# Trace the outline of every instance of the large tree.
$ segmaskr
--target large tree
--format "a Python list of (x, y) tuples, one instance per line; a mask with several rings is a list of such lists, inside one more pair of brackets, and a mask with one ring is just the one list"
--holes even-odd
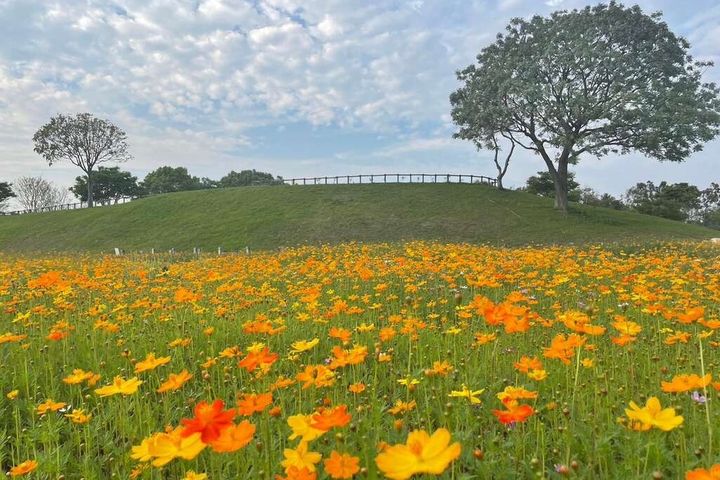
[(659, 160), (682, 161), (717, 135), (720, 122), (720, 104), (716, 85), (702, 82), (701, 73), (711, 63), (694, 61), (688, 53), (689, 43), (672, 33), (659, 14), (645, 15), (638, 6), (628, 8), (612, 2), (578, 10), (554, 12), (550, 17), (535, 16), (529, 20), (518, 18), (512, 20), (506, 31), (477, 56), (477, 62), (456, 74), (463, 85), (451, 95), (452, 116), (459, 129), (455, 136), (472, 140), (481, 145), (490, 132), (497, 131), (514, 140), (518, 145), (540, 156), (554, 182), (556, 207), (566, 212), (568, 205), (568, 166), (577, 163), (583, 154), (601, 157), (611, 153), (624, 154), (634, 150)]
[(35, 145), (34, 151), (42, 156), (51, 165), (62, 160), (67, 160), (78, 167), (86, 174), (87, 182), (87, 198), (88, 206), (93, 207), (93, 190), (92, 186), (93, 174), (99, 164), (107, 162), (122, 162), (131, 158), (128, 148), (126, 133), (121, 129), (107, 120), (97, 118), (89, 113), (81, 113), (74, 116), (70, 116), (61, 114), (54, 117), (36, 132), (33, 139)]
[[(141, 190), (137, 182), (137, 177), (133, 176), (130, 172), (120, 170), (119, 167), (103, 167), (101, 166), (93, 173), (92, 190), (93, 199), (100, 202), (117, 201), (122, 197), (130, 197), (139, 195)], [(69, 190), (82, 201), (88, 201), (88, 191), (87, 178), (84, 176), (77, 176), (75, 185)]]
[(4, 210), (7, 204), (7, 201), (11, 198), (16, 196), (12, 189), (12, 184), (7, 182), (0, 182), (0, 211)]

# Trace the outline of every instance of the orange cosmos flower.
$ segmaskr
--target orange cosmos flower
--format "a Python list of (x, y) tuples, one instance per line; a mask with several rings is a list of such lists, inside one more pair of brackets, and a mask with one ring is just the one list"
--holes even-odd
[(690, 308), (683, 313), (678, 314), (677, 318), (680, 323), (686, 324), (690, 324), (703, 318), (705, 312), (703, 307), (698, 306)]
[(47, 399), (46, 401), (37, 406), (36, 411), (39, 415), (43, 415), (50, 411), (54, 412), (64, 408), (67, 404), (63, 402), (55, 402), (51, 399)]
[(323, 365), (309, 365), (305, 367), (304, 371), (297, 374), (296, 378), (299, 382), (303, 382), (302, 388), (306, 389), (312, 386), (319, 387), (328, 387), (333, 385), (335, 381), (335, 375), (333, 371)]
[(23, 476), (35, 470), (38, 466), (38, 462), (34, 460), (27, 460), (19, 464), (12, 467), (8, 473), (9, 476), (14, 477)]
[(575, 354), (575, 349), (581, 346), (585, 343), (586, 339), (574, 333), (567, 336), (563, 334), (559, 334), (554, 337), (551, 343), (550, 347), (544, 348), (544, 352), (543, 355), (547, 358), (553, 358), (561, 360), (564, 364), (570, 364), (570, 360)]
[(390, 327), (384, 327), (386, 328), (382, 328), (379, 332), (379, 338), (381, 342), (385, 342), (389, 341), (394, 338), (396, 334), (396, 330), (394, 328)]
[(386, 477), (395, 480), (405, 480), (419, 473), (424, 473), (436, 475), (443, 473), (450, 463), (459, 457), (461, 452), (461, 444), (457, 442), (450, 445), (451, 436), (448, 430), (441, 428), (430, 435), (425, 431), (419, 430), (414, 431), (409, 434), (406, 444), (393, 445), (388, 447), (376, 457), (376, 464)]
[(343, 344), (349, 343), (352, 334), (349, 330), (342, 328), (332, 327), (329, 332), (329, 337), (334, 338), (341, 340)]
[(335, 451), (332, 451), (329, 458), (324, 461), (325, 470), (332, 479), (350, 479), (357, 473), (360, 471), (359, 462), (359, 458), (345, 453), (341, 454)]
[(690, 471), (686, 472), (685, 480), (720, 480), (720, 464), (714, 464), (710, 469), (706, 469), (700, 468)]
[(179, 389), (188, 381), (194, 376), (189, 373), (187, 369), (186, 369), (181, 372), (177, 374), (170, 374), (167, 380), (161, 384), (159, 388), (156, 391), (159, 393), (164, 393), (170, 391), (174, 391)]
[(687, 392), (693, 390), (702, 389), (708, 385), (709, 385), (712, 380), (712, 375), (709, 373), (702, 377), (701, 377), (696, 374), (683, 374), (675, 376), (670, 382), (661, 381), (662, 391), (668, 393), (678, 393)]
[(365, 392), (366, 387), (364, 383), (356, 383), (349, 385), (348, 390), (352, 393), (358, 394), (363, 392), (364, 390)]
[(176, 303), (194, 303), (200, 300), (201, 296), (200, 294), (197, 294), (185, 288), (180, 288), (174, 292), (174, 299)]
[(531, 391), (518, 387), (508, 386), (501, 392), (496, 395), (498, 399), (505, 403), (507, 401), (514, 401), (522, 399), (536, 399), (539, 393)]
[(317, 480), (317, 473), (307, 468), (300, 468), (292, 466), (286, 469), (286, 478), (279, 475), (275, 475), (275, 480)]
[(312, 416), (311, 426), (316, 429), (320, 430), (327, 431), (334, 427), (342, 427), (347, 425), (351, 419), (351, 415), (347, 413), (347, 405), (341, 405), (331, 409), (322, 409), (317, 413)]
[(245, 420), (239, 424), (233, 425), (223, 429), (219, 437), (211, 442), (210, 445), (215, 452), (222, 453), (227, 453), (236, 451), (246, 446), (252, 439), (256, 430), (256, 426)]
[(239, 368), (243, 368), (249, 372), (253, 372), (259, 368), (264, 371), (267, 371), (273, 363), (279, 359), (279, 355), (275, 353), (270, 352), (269, 348), (266, 347), (257, 352), (249, 352), (238, 364)]
[(0, 335), (0, 344), (9, 343), (17, 343), (27, 338), (27, 335), (18, 335), (7, 332), (7, 333)]
[(691, 334), (686, 332), (679, 331), (675, 331), (674, 333), (670, 335), (665, 339), (664, 343), (668, 345), (673, 345), (679, 343), (688, 343), (689, 339), (691, 338)]
[(196, 405), (194, 411), (195, 417), (191, 419), (183, 419), (181, 422), (184, 427), (181, 433), (183, 437), (187, 437), (197, 432), (201, 433), (201, 438), (202, 442), (207, 443), (217, 440), (220, 436), (223, 430), (232, 425), (232, 421), (236, 414), (235, 409), (224, 410), (224, 402), (221, 400), (215, 400), (212, 404), (202, 401)]
[(273, 401), (272, 393), (264, 393), (260, 394), (245, 394), (242, 399), (237, 402), (237, 411), (239, 415), (246, 416), (250, 416), (254, 414), (263, 412)]
[(520, 360), (514, 363), (514, 368), (520, 372), (524, 373), (528, 373), (532, 370), (541, 370), (543, 367), (542, 362), (536, 357), (532, 357), (522, 356)]

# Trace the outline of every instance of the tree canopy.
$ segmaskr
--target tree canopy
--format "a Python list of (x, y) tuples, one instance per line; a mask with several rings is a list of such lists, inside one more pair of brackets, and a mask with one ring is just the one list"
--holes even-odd
[(682, 221), (687, 220), (693, 212), (701, 208), (701, 192), (696, 186), (683, 183), (669, 184), (664, 181), (657, 185), (650, 181), (644, 183), (639, 183), (626, 192), (626, 202), (630, 208), (641, 213)]
[[(537, 174), (530, 177), (526, 180), (526, 185), (523, 190), (530, 193), (547, 197), (553, 197), (555, 192), (553, 179), (548, 171), (539, 171)], [(571, 201), (577, 201), (580, 199), (581, 193), (579, 185), (575, 180), (575, 176), (573, 172), (568, 172), (568, 196)]]
[(554, 182), (556, 206), (567, 211), (568, 165), (577, 163), (583, 154), (601, 157), (611, 153), (624, 154), (634, 150), (658, 160), (682, 161), (717, 135), (720, 124), (720, 104), (716, 85), (702, 82), (702, 73), (711, 63), (694, 61), (688, 52), (688, 41), (672, 33), (659, 13), (647, 15), (637, 6), (626, 8), (620, 4), (613, 2), (577, 10), (556, 12), (548, 17), (535, 16), (528, 20), (517, 18), (512, 20), (504, 33), (477, 55), (477, 62), (456, 74), (463, 85), (451, 95), (452, 117), (459, 128), (455, 135), (486, 148), (489, 135), (496, 132), (512, 139), (523, 148), (541, 157)]
[(220, 179), (219, 183), (220, 187), (232, 187), (258, 185), (271, 185), (282, 184), (282, 177), (275, 178), (272, 174), (254, 170), (243, 170), (239, 172), (232, 171)]
[(141, 185), (144, 191), (148, 194), (155, 194), (202, 189), (200, 178), (190, 175), (185, 167), (179, 167), (163, 166), (147, 174)]
[[(122, 197), (135, 196), (140, 195), (142, 191), (137, 182), (137, 177), (133, 176), (130, 172), (120, 170), (119, 167), (104, 167), (100, 166), (98, 170), (92, 173), (92, 191), (94, 200), (101, 202), (116, 201)], [(87, 201), (88, 197), (88, 192), (87, 177), (83, 176), (76, 177), (75, 185), (70, 188), (70, 191), (83, 202)]]
[(10, 198), (15, 197), (15, 194), (12, 189), (12, 184), (8, 182), (0, 182), (0, 211), (4, 210), (6, 206), (7, 202)]
[(98, 164), (109, 162), (122, 162), (131, 158), (128, 148), (126, 133), (121, 129), (107, 120), (97, 118), (89, 113), (81, 113), (74, 116), (58, 114), (38, 130), (33, 137), (34, 145), (34, 151), (39, 154), (51, 165), (62, 160), (67, 160), (74, 165), (80, 168), (87, 176), (87, 199), (89, 206), (93, 206), (92, 174)]

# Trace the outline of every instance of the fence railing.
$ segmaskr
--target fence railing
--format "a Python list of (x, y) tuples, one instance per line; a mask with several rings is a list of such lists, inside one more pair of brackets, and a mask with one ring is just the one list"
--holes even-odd
[[(495, 178), (480, 175), (468, 174), (412, 174), (388, 173), (382, 174), (344, 175), (334, 176), (310, 177), (282, 179), (282, 183), (286, 185), (337, 185), (395, 183), (454, 183), (481, 184), (497, 186), (497, 182)], [(58, 211), (82, 209), (88, 208), (87, 202), (77, 202), (30, 209), (0, 212), (0, 216), (5, 216)], [(127, 203), (142, 197), (138, 196), (127, 196), (109, 200), (94, 202), (93, 208)]]
[(382, 174), (345, 175), (283, 179), (283, 182), (288, 185), (321, 185), (354, 184), (397, 183), (476, 183), (496, 186), (497, 182), (495, 178), (479, 175), (457, 174), (411, 174), (389, 173)]
[[(36, 209), (27, 209), (11, 211), (0, 211), (0, 215), (8, 216), (11, 215), (18, 215), (32, 213), (38, 213), (58, 211), (82, 209), (88, 208), (87, 202), (76, 202), (74, 203), (68, 203), (35, 208)], [(127, 203), (141, 197), (135, 196), (128, 196), (126, 197), (119, 197), (115, 199), (99, 201), (94, 202), (93, 208)]]

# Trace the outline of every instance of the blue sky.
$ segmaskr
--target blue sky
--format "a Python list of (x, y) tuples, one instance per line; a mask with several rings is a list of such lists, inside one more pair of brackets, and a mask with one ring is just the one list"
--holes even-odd
[[(569, 0), (397, 0), (393, 1), (343, 0), (141, 0), (93, 1), (0, 0), (0, 180), (10, 180), (26, 175), (39, 175), (67, 187), (80, 172), (67, 163), (48, 167), (32, 150), (32, 134), (54, 114), (88, 111), (112, 121), (127, 130), (134, 159), (121, 166), (140, 177), (161, 165), (186, 166), (193, 175), (218, 178), (228, 171), (253, 168), (288, 177), (343, 174), (403, 172), (495, 174), (488, 152), (477, 152), (469, 143), (452, 139), (448, 95), (458, 86), (453, 72), (473, 62), (475, 56), (513, 18), (584, 6), (588, 3)], [(586, 157), (574, 168), (581, 184), (619, 195), (636, 182), (648, 180), (686, 181), (701, 186), (720, 180), (720, 141), (716, 140), (682, 164), (662, 163), (636, 155), (598, 159)], [(661, 10), (672, 30), (690, 40), (694, 57), (720, 63), (720, 4), (712, 0), (659, 0), (638, 2), (646, 12)], [(520, 151), (509, 168), (506, 183), (514, 187), (543, 166), (541, 159)], [(706, 80), (720, 82), (720, 66), (706, 72)]]

